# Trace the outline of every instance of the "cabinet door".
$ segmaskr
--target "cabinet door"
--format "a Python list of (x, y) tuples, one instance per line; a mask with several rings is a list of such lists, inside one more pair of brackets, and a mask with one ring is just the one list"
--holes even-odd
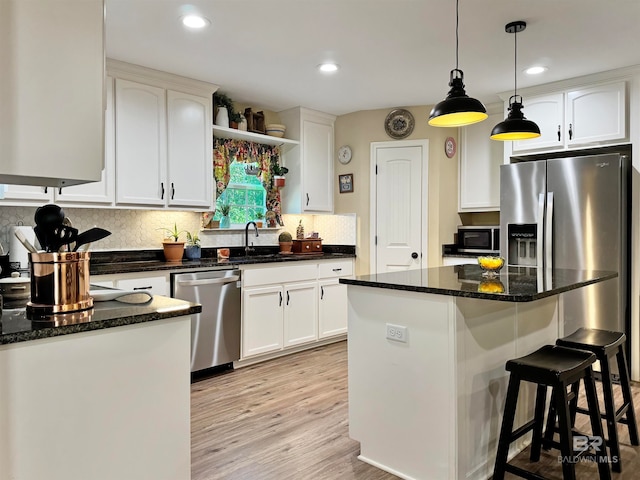
[(461, 144), (459, 160), (459, 211), (496, 211), (500, 209), (500, 180), (499, 167), (503, 163), (504, 151), (504, 142), (491, 140), (490, 135), (494, 126), (503, 120), (503, 114), (491, 114), (486, 121), (466, 126), (461, 129)]
[(318, 123), (304, 119), (302, 144), (303, 152), (303, 211), (316, 211), (333, 212), (333, 126)]
[(165, 89), (154, 87), (122, 79), (115, 80), (116, 150), (116, 199), (118, 203), (148, 205), (164, 205), (167, 188), (165, 183), (166, 171), (166, 120)]
[(338, 279), (319, 281), (319, 286), (320, 290), (319, 295), (319, 338), (324, 338), (337, 335), (342, 334), (347, 332), (347, 312), (348, 308), (347, 295), (347, 286), (342, 284), (338, 283)]
[(208, 209), (212, 204), (212, 149), (211, 120), (211, 99), (172, 91), (167, 92), (168, 181), (169, 189), (167, 193), (169, 205), (201, 207)]
[(151, 272), (146, 272), (142, 273), (121, 274), (116, 281), (116, 288), (123, 290), (150, 290), (152, 294), (156, 295), (169, 296), (169, 274), (160, 272), (153, 275)]
[(26, 185), (5, 185), (4, 192), (4, 202), (18, 201), (39, 202), (51, 202), (53, 197), (53, 187), (32, 186)]
[(288, 284), (284, 286), (285, 303), (284, 314), (284, 346), (286, 347), (314, 341), (318, 339), (317, 294), (318, 287), (316, 282), (304, 282), (306, 283)]
[(513, 141), (513, 152), (526, 151), (528, 150), (562, 148), (565, 144), (565, 132), (562, 131), (564, 123), (564, 93), (552, 94), (534, 97), (527, 97), (523, 98), (523, 112), (526, 118), (536, 123), (539, 127), (541, 132), (541, 136), (533, 139), (517, 141)]
[(113, 88), (114, 81), (112, 77), (107, 77), (106, 86), (106, 97), (107, 101), (105, 115), (105, 158), (104, 167), (100, 181), (75, 186), (65, 187), (61, 190), (55, 189), (55, 201), (62, 203), (74, 202), (77, 203), (90, 203), (109, 204), (113, 203), (115, 194), (115, 151)]
[(283, 303), (284, 299), (282, 286), (272, 286), (268, 287), (260, 287), (244, 288), (242, 293), (243, 299), (242, 340), (242, 358), (269, 352), (281, 350), (283, 346)]
[(567, 92), (567, 115), (565, 132), (567, 132), (567, 146), (590, 143), (622, 140), (626, 138), (626, 87), (625, 82), (618, 82)]

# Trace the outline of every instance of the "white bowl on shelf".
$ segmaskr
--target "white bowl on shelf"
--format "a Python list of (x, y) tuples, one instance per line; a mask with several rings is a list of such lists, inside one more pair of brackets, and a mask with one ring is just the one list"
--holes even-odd
[(281, 124), (269, 124), (267, 125), (266, 126), (266, 134), (272, 136), (282, 138), (284, 135), (286, 128), (286, 126)]

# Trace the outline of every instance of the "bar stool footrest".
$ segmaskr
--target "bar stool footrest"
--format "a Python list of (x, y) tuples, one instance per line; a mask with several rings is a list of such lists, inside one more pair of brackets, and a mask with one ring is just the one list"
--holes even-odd
[(548, 479), (535, 473), (531, 472), (510, 464), (506, 464), (505, 471), (526, 479), (529, 480), (548, 480)]

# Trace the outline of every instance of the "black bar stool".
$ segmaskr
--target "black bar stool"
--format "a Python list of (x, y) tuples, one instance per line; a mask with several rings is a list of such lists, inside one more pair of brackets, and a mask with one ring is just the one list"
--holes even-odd
[[(639, 445), (638, 433), (624, 348), (626, 337), (624, 333), (604, 330), (581, 328), (572, 334), (556, 341), (557, 345), (589, 351), (595, 354), (600, 363), (605, 410), (600, 416), (606, 420), (608, 434), (606, 444), (610, 451), (613, 472), (621, 472), (621, 465), (619, 441), (617, 430), (617, 422), (627, 425), (631, 444)], [(623, 399), (623, 403), (617, 411), (613, 398), (613, 384), (611, 374), (611, 359), (616, 358), (620, 379), (620, 383)], [(576, 413), (589, 413), (585, 409), (578, 407), (579, 381), (571, 387), (574, 397), (571, 402), (570, 410), (572, 426), (574, 426)], [(543, 446), (547, 446), (552, 439), (555, 428), (555, 412), (552, 406), (549, 413)]]
[[(603, 434), (591, 364), (597, 360), (593, 353), (554, 345), (546, 345), (529, 355), (508, 361), (505, 369), (511, 373), (508, 387), (503, 420), (498, 445), (493, 480), (503, 480), (507, 471), (523, 478), (543, 480), (544, 477), (510, 464), (507, 461), (510, 444), (533, 429), (530, 459), (533, 463), (540, 459), (547, 387), (552, 387), (552, 401), (558, 414), (560, 437), (559, 446), (563, 460), (562, 467), (564, 480), (575, 480), (575, 459), (587, 451), (574, 453), (567, 387), (583, 378), (589, 409), (593, 436), (602, 438)], [(520, 384), (521, 380), (537, 384), (534, 419), (513, 431), (513, 427)], [(599, 456), (596, 450), (600, 480), (609, 480), (611, 476), (605, 448), (604, 454)]]

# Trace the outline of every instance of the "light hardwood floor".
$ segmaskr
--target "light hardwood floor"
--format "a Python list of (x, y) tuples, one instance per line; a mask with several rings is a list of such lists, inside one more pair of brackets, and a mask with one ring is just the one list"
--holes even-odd
[[(333, 344), (229, 372), (193, 383), (191, 388), (192, 480), (352, 480), (390, 480), (399, 478), (357, 460), (360, 444), (348, 437), (347, 378), (347, 354), (346, 341)], [(640, 447), (631, 447), (626, 429), (619, 425), (623, 466), (622, 474), (612, 474), (613, 479), (640, 480)], [(553, 480), (562, 480), (562, 474), (555, 450), (542, 453), (541, 461), (533, 466), (535, 471)], [(598, 479), (597, 470), (593, 464), (577, 466), (577, 478), (581, 480)], [(516, 457), (515, 464), (531, 469), (527, 449)], [(640, 386), (633, 386), (636, 415), (640, 419)], [(589, 431), (587, 417), (579, 415), (578, 427)], [(518, 478), (507, 473), (508, 480)]]

